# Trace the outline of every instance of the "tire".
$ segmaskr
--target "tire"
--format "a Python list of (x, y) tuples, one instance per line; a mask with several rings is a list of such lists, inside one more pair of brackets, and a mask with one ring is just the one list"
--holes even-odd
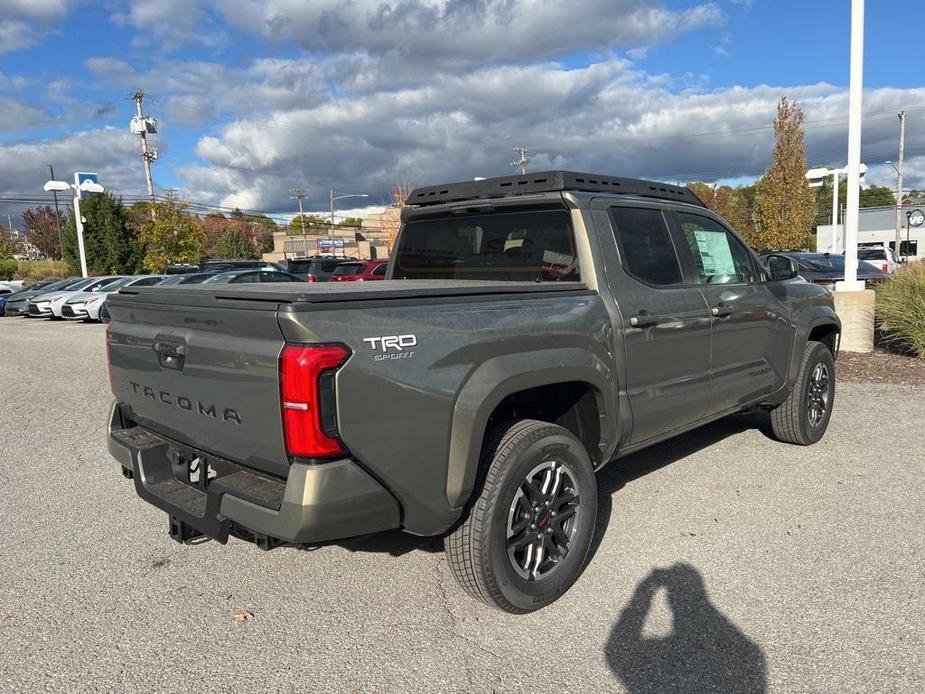
[[(819, 441), (824, 435), (830, 420), (835, 401), (835, 367), (833, 355), (825, 344), (811, 341), (805, 346), (796, 382), (788, 398), (769, 413), (773, 433), (779, 441), (800, 445), (810, 445)], [(825, 378), (825, 387), (820, 386), (819, 379), (821, 373)], [(814, 402), (817, 408), (822, 404), (824, 411), (820, 413), (818, 409), (813, 410)]]
[(502, 610), (517, 614), (532, 612), (552, 603), (568, 590), (583, 570), (596, 523), (597, 499), (596, 479), (592, 463), (583, 445), (572, 433), (557, 425), (533, 420), (522, 420), (502, 425), (489, 433), (482, 453), (475, 496), (467, 515), (447, 537), (445, 543), (446, 556), (452, 573), (463, 589), (473, 597)]

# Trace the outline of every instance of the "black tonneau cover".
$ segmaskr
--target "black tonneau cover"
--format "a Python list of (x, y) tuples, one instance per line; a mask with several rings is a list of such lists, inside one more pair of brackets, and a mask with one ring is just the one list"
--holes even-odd
[(169, 287), (127, 287), (109, 297), (108, 301), (131, 303), (136, 297), (148, 303), (183, 306), (213, 305), (216, 301), (228, 306), (239, 302), (251, 309), (259, 309), (262, 302), (269, 311), (281, 304), (323, 304), (349, 302), (374, 302), (399, 300), (510, 295), (529, 295), (565, 292), (587, 291), (586, 284), (579, 282), (517, 282), (422, 280), (386, 280), (371, 282), (331, 283), (257, 283), (234, 285), (177, 285)]

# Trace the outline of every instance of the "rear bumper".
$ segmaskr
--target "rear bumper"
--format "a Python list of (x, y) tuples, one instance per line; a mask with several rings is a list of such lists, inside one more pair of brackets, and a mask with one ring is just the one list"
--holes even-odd
[[(302, 544), (323, 542), (397, 528), (401, 517), (398, 502), (386, 489), (349, 458), (317, 464), (293, 463), (286, 481), (229, 461), (210, 457), (139, 426), (127, 426), (116, 403), (111, 413), (108, 450), (126, 471), (131, 471), (137, 493), (145, 500), (171, 515), (171, 527), (177, 519), (202, 534), (224, 543), (231, 533), (269, 548), (281, 543)], [(204, 486), (189, 483), (189, 461), (200, 457), (216, 475)]]

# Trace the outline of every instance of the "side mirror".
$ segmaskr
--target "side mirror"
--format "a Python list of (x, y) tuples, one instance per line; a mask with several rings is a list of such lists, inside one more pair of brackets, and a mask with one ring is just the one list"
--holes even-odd
[(799, 269), (796, 261), (787, 256), (781, 255), (771, 255), (766, 258), (766, 263), (769, 273), (770, 279), (774, 281), (783, 281), (793, 279), (797, 277), (799, 273)]

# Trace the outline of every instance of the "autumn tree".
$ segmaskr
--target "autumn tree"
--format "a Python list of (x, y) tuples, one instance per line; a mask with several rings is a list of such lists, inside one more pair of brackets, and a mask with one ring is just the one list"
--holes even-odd
[(141, 212), (136, 218), (139, 222), (139, 234), (141, 241), (145, 244), (144, 267), (151, 272), (162, 272), (169, 263), (198, 263), (203, 255), (205, 234), (201, 221), (186, 212), (187, 204), (174, 198), (163, 202), (153, 203), (154, 215), (143, 213), (152, 206), (146, 203), (138, 207)]
[(10, 229), (0, 226), (0, 259), (5, 259), (10, 258), (19, 251), (20, 244), (20, 240), (17, 234)]
[(406, 179), (397, 182), (393, 184), (391, 192), (392, 196), (392, 202), (386, 209), (382, 219), (382, 231), (386, 233), (387, 237), (386, 241), (388, 254), (391, 255), (401, 224), (401, 210), (407, 205), (406, 201), (414, 188), (414, 184), (410, 181)]
[(752, 245), (756, 250), (797, 248), (805, 245), (816, 216), (816, 195), (805, 180), (806, 165), (803, 127), (804, 113), (797, 103), (784, 98), (780, 99), (774, 124), (776, 141), (772, 154), (772, 164), (757, 184), (756, 195), (757, 231)]
[(214, 257), (224, 259), (255, 259), (258, 257), (256, 248), (253, 237), (248, 235), (240, 228), (233, 227), (224, 232), (217, 242), (214, 249)]
[(51, 206), (27, 208), (22, 214), (23, 223), (27, 240), (34, 245), (45, 258), (61, 258), (61, 247), (58, 224), (62, 229), (66, 224), (65, 216), (61, 211), (56, 212)]
[[(259, 239), (266, 233), (263, 226), (252, 222), (244, 218), (227, 218), (220, 214), (212, 213), (203, 218), (201, 223), (204, 231), (204, 254), (210, 257), (227, 257), (217, 251), (216, 247), (220, 239), (230, 231), (236, 231), (245, 237), (253, 247), (257, 247)], [(272, 250), (272, 234), (270, 240), (270, 250)]]

